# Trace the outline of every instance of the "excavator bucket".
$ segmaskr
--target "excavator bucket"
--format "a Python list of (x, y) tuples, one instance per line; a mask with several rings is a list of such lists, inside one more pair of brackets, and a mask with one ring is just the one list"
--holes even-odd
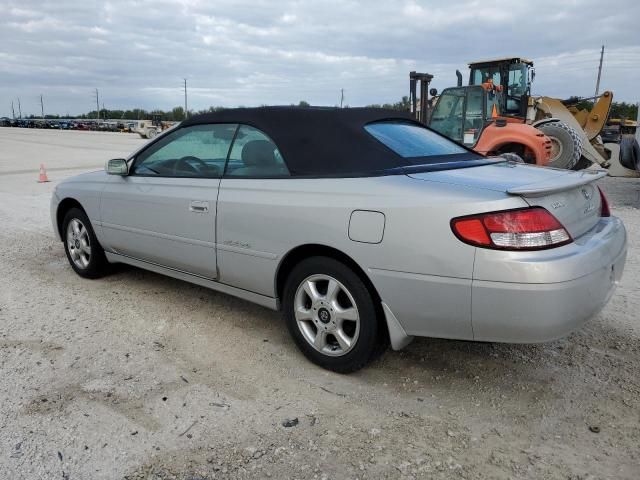
[(591, 142), (593, 140), (599, 135), (606, 124), (610, 111), (613, 99), (613, 94), (609, 91), (605, 91), (599, 98), (591, 110), (579, 109), (573, 107), (568, 109), (580, 124)]

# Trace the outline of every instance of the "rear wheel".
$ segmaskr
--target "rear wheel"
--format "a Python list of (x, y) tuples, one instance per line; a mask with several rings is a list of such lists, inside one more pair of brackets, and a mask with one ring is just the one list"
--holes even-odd
[(558, 168), (570, 169), (579, 161), (582, 153), (582, 140), (579, 134), (573, 128), (562, 122), (552, 122), (535, 127), (542, 132), (550, 139), (552, 146), (551, 158), (547, 166)]
[(343, 264), (334, 259), (326, 257), (311, 257), (301, 262), (292, 270), (285, 284), (283, 299), (283, 308), (288, 329), (297, 345), (306, 357), (321, 367), (342, 373), (353, 372), (363, 367), (382, 351), (385, 345), (385, 337), (380, 325), (377, 309), (372, 296), (367, 287), (355, 272)]
[(72, 208), (66, 214), (64, 218), (62, 232), (66, 255), (71, 266), (78, 275), (87, 278), (99, 278), (108, 272), (108, 263), (105, 256), (104, 251), (98, 242), (88, 217), (83, 210), (76, 208)]

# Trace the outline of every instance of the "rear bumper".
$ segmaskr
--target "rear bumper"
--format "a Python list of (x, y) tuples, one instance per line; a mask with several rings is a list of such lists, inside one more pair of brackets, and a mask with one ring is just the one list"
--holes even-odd
[(611, 297), (622, 275), (627, 253), (626, 231), (621, 221), (613, 216), (601, 220), (592, 230), (569, 245), (553, 249), (529, 252), (511, 252), (477, 249), (473, 280), (369, 269), (370, 277), (382, 299), (394, 349), (402, 348), (414, 336), (420, 336), (514, 343), (534, 343), (555, 340), (578, 328), (603, 308)]
[[(534, 280), (538, 272), (547, 279), (555, 269), (559, 277), (580, 273), (576, 278), (554, 282), (524, 283), (474, 279), (472, 283), (472, 320), (474, 340), (519, 343), (533, 343), (553, 340), (564, 336), (579, 327), (604, 307), (611, 297), (622, 275), (627, 253), (626, 231), (620, 219), (612, 217), (601, 221), (593, 231), (562, 251), (563, 247), (556, 249), (556, 254), (542, 261), (532, 262), (527, 266), (519, 261), (518, 268), (529, 271), (528, 279)], [(489, 265), (481, 265), (482, 269), (486, 270)]]

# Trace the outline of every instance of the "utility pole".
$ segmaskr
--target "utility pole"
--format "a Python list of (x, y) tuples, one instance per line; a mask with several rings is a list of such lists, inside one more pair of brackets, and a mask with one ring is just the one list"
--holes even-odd
[(41, 109), (41, 114), (43, 120), (44, 118), (44, 112), (43, 101), (43, 97), (41, 93), (40, 97)]
[(100, 120), (100, 116), (99, 99), (99, 93), (97, 87), (95, 90), (96, 102), (96, 107), (97, 119), (98, 121)]
[(637, 125), (640, 125), (640, 102), (636, 104), (637, 108), (637, 124), (635, 136), (639, 144), (640, 142), (640, 127)]
[(14, 107), (14, 103), (13, 101), (11, 102), (12, 116), (13, 120), (15, 120), (15, 112)]
[(106, 112), (105, 108), (104, 103), (102, 103), (102, 107), (103, 115), (104, 118), (103, 118), (106, 122)]
[(341, 93), (340, 108), (343, 108), (344, 94), (344, 88), (341, 88)]
[(19, 96), (17, 99), (18, 103), (19, 116), (20, 120), (22, 118), (21, 111), (21, 106)]
[[(599, 64), (597, 79), (597, 81), (595, 91), (595, 97), (597, 97), (598, 97), (601, 75), (603, 60), (604, 51), (605, 47), (606, 46), (602, 45)], [(597, 98), (594, 100), (594, 104), (597, 100)]]
[(184, 78), (184, 118), (186, 119), (188, 115), (187, 96), (187, 80), (188, 79)]

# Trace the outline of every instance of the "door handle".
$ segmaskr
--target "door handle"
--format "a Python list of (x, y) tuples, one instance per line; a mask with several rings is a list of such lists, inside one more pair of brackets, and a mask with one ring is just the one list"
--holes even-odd
[(189, 209), (191, 212), (198, 213), (207, 213), (209, 210), (209, 203), (204, 201), (191, 201), (190, 204)]

